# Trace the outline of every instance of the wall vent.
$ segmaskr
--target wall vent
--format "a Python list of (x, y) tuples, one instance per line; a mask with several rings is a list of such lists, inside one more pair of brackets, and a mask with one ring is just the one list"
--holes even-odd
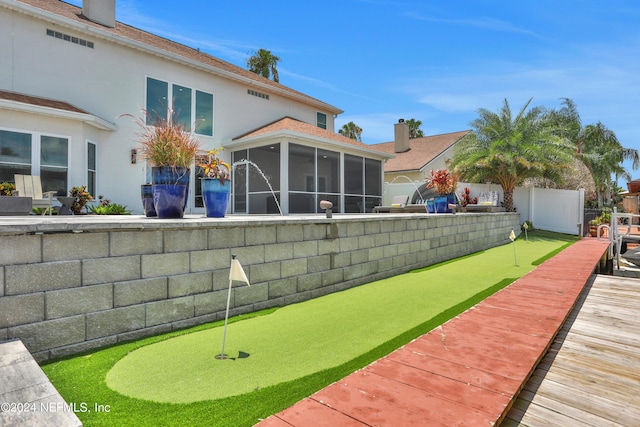
[(94, 47), (94, 42), (88, 41), (84, 39), (73, 36), (49, 29), (47, 29), (46, 32), (47, 35), (52, 37), (66, 41), (93, 49)]
[(269, 100), (269, 95), (264, 93), (259, 92), (251, 89), (248, 89), (247, 92), (250, 96), (251, 95), (268, 100)]

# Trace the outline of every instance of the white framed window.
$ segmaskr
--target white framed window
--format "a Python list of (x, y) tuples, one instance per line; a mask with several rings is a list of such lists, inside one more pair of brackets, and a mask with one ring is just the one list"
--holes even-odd
[(97, 177), (97, 146), (94, 142), (87, 141), (87, 191), (95, 197), (97, 194), (97, 187), (96, 183)]
[(40, 175), (44, 191), (55, 191), (66, 195), (68, 180), (69, 149), (70, 137), (66, 136), (12, 129), (0, 129), (0, 181), (14, 182), (14, 174)]
[(317, 112), (317, 127), (324, 129), (327, 129), (327, 115), (323, 113), (319, 112)]
[(169, 120), (169, 106), (174, 111), (173, 119), (187, 130), (203, 136), (213, 136), (214, 95), (209, 93), (178, 84), (147, 77), (146, 86), (146, 108), (147, 114), (146, 123), (151, 126), (159, 120)]

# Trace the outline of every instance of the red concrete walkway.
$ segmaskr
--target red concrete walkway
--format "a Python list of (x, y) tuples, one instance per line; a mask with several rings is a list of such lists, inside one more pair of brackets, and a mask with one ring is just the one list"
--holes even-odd
[(506, 288), (441, 326), (422, 336), (385, 357), (306, 398), (289, 408), (259, 423), (258, 427), (372, 426), (492, 426), (500, 422), (530, 375), (552, 342), (607, 247), (607, 242), (589, 238), (579, 241)]

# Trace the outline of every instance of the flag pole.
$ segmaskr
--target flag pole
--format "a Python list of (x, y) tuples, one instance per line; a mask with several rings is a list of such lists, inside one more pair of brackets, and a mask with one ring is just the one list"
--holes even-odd
[(513, 246), (514, 256), (514, 266), (518, 267), (516, 253), (515, 241), (516, 237), (513, 229), (512, 229), (510, 234), (509, 237), (512, 242)]
[(226, 337), (230, 304), (230, 300), (232, 288), (232, 284), (234, 280), (243, 282), (250, 286), (249, 281), (242, 267), (237, 259), (235, 254), (232, 254), (231, 264), (229, 274), (229, 285), (226, 308), (224, 328), (222, 344), (222, 349), (221, 353), (215, 356), (216, 359), (223, 360), (229, 358), (224, 352)]
[[(224, 330), (223, 334), (222, 347), (221, 353), (215, 356), (216, 359), (221, 360), (227, 359), (229, 357), (224, 352), (225, 345), (228, 320), (231, 293), (233, 280), (230, 275), (229, 284), (227, 300), (225, 316)], [(236, 256), (235, 254), (232, 254), (232, 263)]]

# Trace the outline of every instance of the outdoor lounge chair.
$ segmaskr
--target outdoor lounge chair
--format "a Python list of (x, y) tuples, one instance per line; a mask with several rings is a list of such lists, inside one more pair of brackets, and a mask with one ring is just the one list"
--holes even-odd
[(390, 206), (376, 206), (372, 209), (374, 213), (390, 213), (392, 208), (404, 208), (407, 204), (410, 196), (406, 195), (393, 196), (392, 202)]
[(499, 206), (499, 193), (496, 191), (485, 191), (480, 193), (477, 204), (468, 204), (460, 209), (464, 212), (471, 212), (475, 211), (486, 212), (504, 212), (506, 208)]
[(43, 192), (40, 176), (24, 175), (14, 174), (16, 189), (19, 196), (32, 197), (32, 207), (45, 208), (43, 214), (48, 211), (51, 216), (53, 197), (57, 192), (53, 191)]

